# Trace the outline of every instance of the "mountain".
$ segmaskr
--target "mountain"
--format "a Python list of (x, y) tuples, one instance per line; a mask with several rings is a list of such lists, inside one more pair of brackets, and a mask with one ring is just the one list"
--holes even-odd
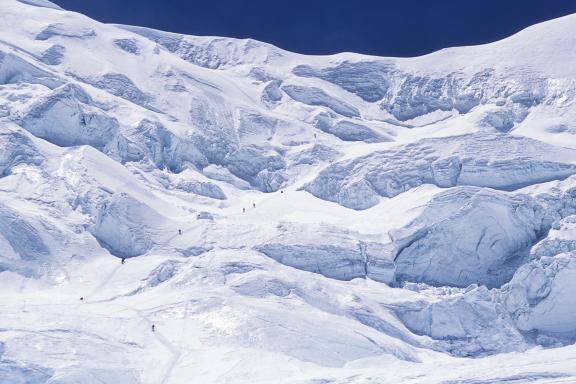
[(186, 36), (139, 27), (102, 24), (44, 0), (0, 0), (0, 383), (62, 384), (211, 383), (566, 383), (576, 381), (576, 294), (576, 15), (530, 27), (506, 40), (483, 46), (447, 49), (421, 57), (406, 59), (372, 57), (349, 53), (327, 56), (301, 56), (255, 40)]

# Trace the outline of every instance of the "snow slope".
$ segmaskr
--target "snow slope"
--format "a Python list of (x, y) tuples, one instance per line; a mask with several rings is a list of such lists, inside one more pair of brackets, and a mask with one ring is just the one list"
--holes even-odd
[(348, 53), (330, 56), (301, 56), (255, 40), (185, 36), (138, 27), (102, 24), (43, 0), (0, 0), (0, 325), (0, 383), (66, 384), (127, 383), (565, 383), (576, 382), (574, 297), (576, 190), (576, 15), (533, 26), (505, 40), (484, 46), (449, 49), (412, 59), (379, 58)]

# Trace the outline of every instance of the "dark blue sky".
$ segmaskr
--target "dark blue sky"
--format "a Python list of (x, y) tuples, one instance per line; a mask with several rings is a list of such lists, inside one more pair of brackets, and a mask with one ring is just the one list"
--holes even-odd
[(147, 26), (158, 29), (196, 35), (211, 35), (243, 38), (248, 37), (274, 44), (282, 48), (297, 52), (311, 54), (325, 54), (349, 51), (386, 56), (415, 56), (431, 52), (444, 47), (485, 43), (503, 38), (532, 24), (576, 12), (576, 0), (295, 0), (52, 0), (67, 9), (79, 11), (99, 21)]

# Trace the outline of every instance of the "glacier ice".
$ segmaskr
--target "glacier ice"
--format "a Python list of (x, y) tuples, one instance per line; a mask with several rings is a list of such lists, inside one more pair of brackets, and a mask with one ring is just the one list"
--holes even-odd
[(391, 233), (396, 248), (394, 252), (395, 276), (397, 281), (423, 282), (432, 285), (441, 285), (465, 287), (471, 284), (480, 284), (492, 287), (499, 287), (510, 279), (519, 265), (526, 260), (529, 249), (547, 231), (547, 225), (544, 208), (529, 196), (518, 195), (512, 196), (484, 189), (470, 188), (457, 188), (441, 194), (434, 198), (419, 217), (406, 227)]
[(99, 242), (115, 256), (124, 258), (139, 256), (144, 254), (152, 248), (153, 244), (148, 228), (142, 223), (161, 220), (160, 216), (150, 208), (126, 194), (123, 193), (112, 196), (109, 202), (104, 204), (93, 226), (90, 231)]
[(543, 257), (521, 267), (504, 291), (506, 307), (511, 314), (518, 329), (525, 333), (535, 332), (539, 342), (545, 344), (554, 344), (554, 340), (562, 342), (573, 342), (576, 338), (576, 315), (574, 311), (576, 299), (573, 293), (576, 270), (576, 258), (574, 252), (559, 254), (553, 257)]
[(320, 274), (330, 278), (341, 280), (349, 280), (369, 277), (377, 281), (384, 282), (390, 284), (394, 281), (394, 265), (390, 247), (379, 243), (366, 241), (353, 234), (342, 232), (335, 228), (319, 227), (305, 234), (296, 228), (282, 225), (279, 229), (280, 233), (271, 240), (265, 243), (257, 245), (255, 249), (282, 264), (299, 269)]
[(276, 151), (254, 146), (244, 146), (228, 155), (224, 161), (231, 173), (240, 178), (249, 182), (254, 186), (265, 192), (272, 192), (278, 190), (282, 185), (286, 178), (281, 173), (286, 167), (285, 161)]
[(5, 130), (0, 131), (0, 145), (3, 149), (0, 153), (0, 177), (4, 177), (10, 174), (14, 168), (20, 164), (40, 165), (45, 159), (43, 155), (39, 152), (31, 140), (25, 135), (17, 131)]
[(50, 8), (58, 10), (62, 10), (62, 8), (52, 2), (51, 2), (47, 0), (17, 0), (25, 4), (34, 5), (34, 6)]
[(264, 103), (268, 105), (273, 105), (281, 101), (283, 96), (281, 89), (282, 81), (278, 80), (274, 80), (267, 84), (263, 90), (261, 98)]
[(64, 46), (57, 44), (55, 44), (43, 52), (41, 56), (41, 60), (46, 64), (51, 65), (58, 65), (62, 63), (64, 56), (66, 50)]
[(76, 27), (61, 23), (54, 23), (56, 24), (51, 24), (41, 31), (36, 37), (37, 40), (47, 40), (58, 36), (70, 38), (75, 38), (82, 39), (91, 38), (97, 35), (93, 29), (84, 27)]
[(376, 102), (384, 98), (388, 92), (390, 84), (387, 74), (394, 67), (390, 64), (377, 62), (344, 62), (334, 67), (323, 68), (318, 70), (306, 65), (301, 65), (294, 68), (292, 72), (298, 76), (307, 77), (316, 77), (337, 85), (348, 91), (357, 95), (364, 100), (368, 102)]
[(392, 141), (390, 138), (377, 132), (370, 128), (360, 124), (344, 120), (335, 122), (332, 117), (326, 114), (320, 114), (317, 118), (315, 126), (319, 129), (327, 133), (329, 133), (345, 141), (362, 141), (367, 143), (371, 143), (387, 141)]
[(115, 39), (114, 42), (115, 45), (124, 51), (135, 55), (139, 55), (140, 53), (140, 49), (138, 43), (135, 39)]
[(51, 88), (55, 88), (61, 84), (61, 81), (59, 80), (53, 75), (43, 70), (23, 59), (13, 54), (0, 51), (0, 85), (21, 83), (23, 82), (35, 84), (41, 84)]
[(113, 141), (119, 130), (119, 122), (113, 117), (108, 116), (105, 112), (94, 106), (90, 97), (82, 88), (73, 84), (68, 84), (56, 89), (49, 95), (35, 102), (28, 110), (20, 123), (24, 128), (36, 136), (47, 140), (57, 145), (64, 146), (90, 145), (98, 149), (103, 150), (109, 142)]
[(108, 73), (97, 79), (83, 79), (88, 83), (96, 87), (104, 90), (116, 96), (120, 97), (133, 103), (146, 108), (150, 108), (149, 103), (152, 101), (153, 97), (140, 90), (133, 82), (130, 78), (123, 74), (115, 73)]
[(556, 147), (527, 138), (488, 133), (473, 134), (439, 139), (426, 139), (400, 147), (337, 163), (323, 170), (315, 180), (305, 186), (305, 190), (320, 198), (338, 203), (346, 207), (357, 209), (367, 209), (377, 204), (381, 197), (392, 197), (423, 184), (434, 184), (443, 188), (465, 185), (493, 188), (503, 190), (513, 190), (531, 184), (566, 178), (576, 172), (576, 165), (571, 163), (576, 156), (576, 152), (571, 149)]
[(2, 253), (0, 256), (0, 271), (15, 271), (26, 276), (37, 276), (40, 272), (41, 266), (46, 264), (49, 260), (50, 254), (50, 250), (42, 237), (41, 230), (34, 225), (30, 218), (23, 217), (16, 211), (5, 205), (0, 204), (0, 244), (2, 247)]
[(324, 91), (318, 88), (292, 85), (285, 85), (280, 88), (296, 101), (312, 106), (321, 106), (329, 108), (336, 113), (346, 117), (359, 117), (360, 115), (358, 109), (328, 94)]
[(138, 125), (129, 137), (136, 143), (141, 145), (139, 153), (144, 154), (160, 169), (167, 169), (172, 172), (181, 172), (188, 165), (201, 168), (207, 164), (207, 160), (191, 138), (181, 138), (172, 133), (163, 125), (157, 121), (151, 121), (145, 118)]
[(574, 232), (576, 229), (576, 216), (572, 215), (554, 223), (547, 236), (532, 248), (531, 253), (534, 258), (538, 258), (546, 256), (552, 257), (559, 254), (576, 251), (576, 239), (574, 236)]
[(425, 335), (435, 340), (435, 348), (448, 351), (451, 355), (467, 357), (478, 357), (498, 353), (515, 351), (525, 349), (528, 345), (523, 336), (515, 327), (511, 325), (507, 313), (499, 302), (497, 295), (484, 287), (472, 287), (463, 292), (445, 293), (435, 302), (420, 301), (395, 304), (393, 309), (405, 325), (414, 332), (420, 335)]
[(306, 383), (348, 382), (489, 383), (499, 381), (529, 381), (575, 377), (576, 333), (573, 309), (576, 194), (574, 15), (537, 25), (503, 41), (485, 46), (448, 49), (419, 58), (376, 58), (347, 53), (309, 58), (249, 39), (186, 36), (137, 27), (105, 25), (42, 0), (2, 0), (0, 10), (0, 176), (0, 381), (60, 384), (85, 383), (275, 382)]

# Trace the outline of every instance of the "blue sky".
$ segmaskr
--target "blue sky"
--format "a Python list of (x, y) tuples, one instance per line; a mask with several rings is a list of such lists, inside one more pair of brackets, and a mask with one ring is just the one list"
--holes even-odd
[(385, 56), (415, 56), (431, 52), (445, 47), (478, 44), (494, 41), (514, 33), (532, 24), (576, 12), (576, 0), (407, 0), (399, 1), (377, 0), (156, 0), (54, 0), (62, 7), (84, 13), (99, 21), (148, 26), (153, 28), (195, 35), (211, 35), (244, 38), (249, 37), (274, 44), (284, 49), (307, 54), (326, 54), (349, 51)]

